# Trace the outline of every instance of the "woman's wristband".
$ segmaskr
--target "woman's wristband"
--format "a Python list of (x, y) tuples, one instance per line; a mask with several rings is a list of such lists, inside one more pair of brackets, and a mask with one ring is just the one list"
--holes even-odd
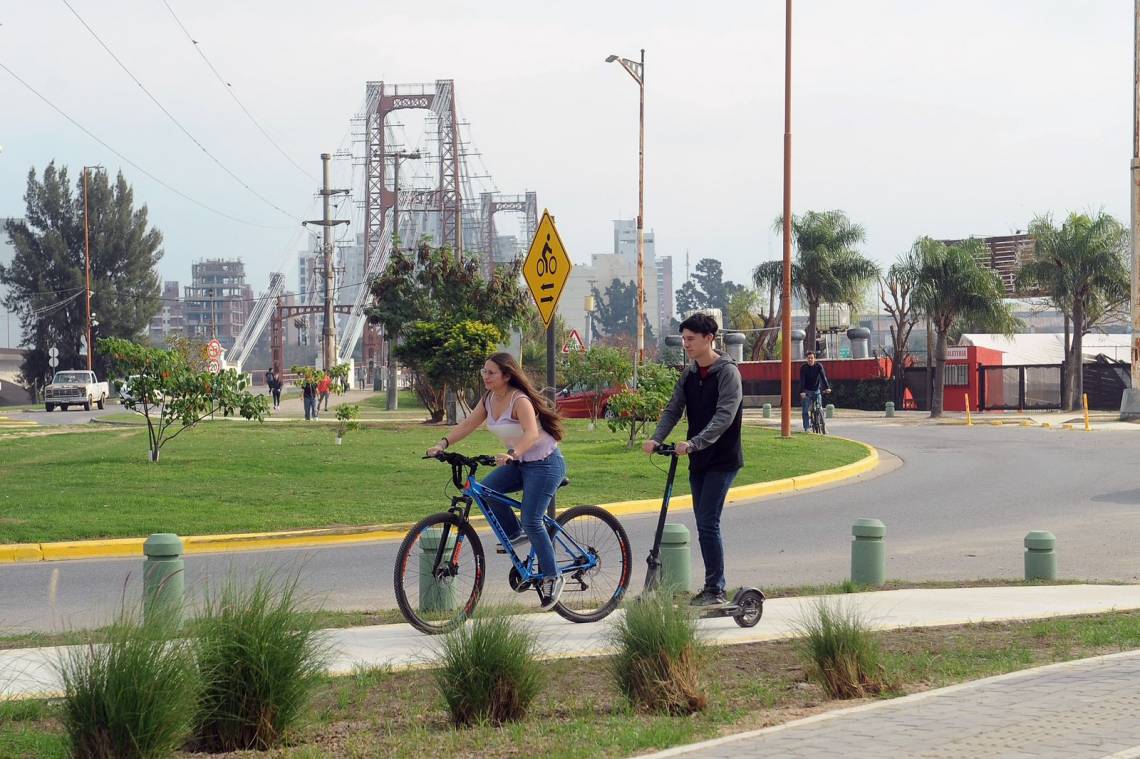
[(450, 443), (450, 442), (446, 436), (445, 436), (440, 439), (444, 442), (444, 447), (445, 449), (449, 447)]

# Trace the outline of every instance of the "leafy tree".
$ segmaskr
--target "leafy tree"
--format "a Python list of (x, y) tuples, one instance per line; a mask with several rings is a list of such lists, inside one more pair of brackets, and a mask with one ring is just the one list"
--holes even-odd
[[(636, 339), (637, 287), (635, 282), (625, 282), (615, 277), (602, 294), (595, 286), (592, 290), (595, 300), (595, 310), (592, 322), (595, 338), (604, 339), (613, 344), (632, 344)], [(647, 345), (652, 341), (653, 331), (649, 323), (647, 314), (643, 314), (643, 324), (644, 338)]]
[(921, 238), (916, 244), (918, 262), (917, 285), (912, 294), (912, 304), (930, 319), (936, 334), (934, 350), (934, 387), (930, 405), (932, 417), (940, 417), (943, 412), (945, 355), (948, 335), (960, 319), (972, 319), (987, 326), (990, 331), (1011, 334), (1016, 324), (1009, 307), (1003, 302), (1004, 288), (998, 275), (979, 263), (985, 247), (979, 240), (971, 239), (949, 246), (929, 238)]
[[(21, 365), (21, 375), (29, 386), (51, 376), (47, 352), (53, 345), (59, 349), (60, 367), (80, 367), (81, 344), (86, 339), (84, 225), (82, 177), (71, 192), (67, 167), (57, 169), (53, 161), (44, 169), (41, 180), (33, 169), (28, 172), (25, 219), (5, 221), (4, 229), (15, 250), (11, 265), (0, 267), (0, 283), (9, 288), (3, 304), (20, 318), (23, 343), (30, 346)], [(132, 189), (120, 172), (113, 186), (104, 172), (88, 173), (88, 205), (91, 283), (91, 309), (97, 316), (94, 337), (133, 338), (142, 334), (160, 307), (160, 282), (155, 267), (162, 255), (162, 234), (148, 224), (147, 206), (135, 207)], [(100, 376), (106, 376), (109, 360), (95, 352), (93, 366)]]
[(613, 432), (624, 430), (628, 431), (627, 449), (632, 448), (637, 437), (645, 428), (648, 423), (657, 421), (671, 397), (675, 385), (679, 377), (679, 372), (671, 367), (654, 363), (649, 363), (640, 367), (637, 387), (624, 390), (610, 399), (609, 404), (608, 425)]
[[(863, 228), (849, 220), (842, 210), (822, 211), (809, 211), (800, 216), (793, 216), (792, 227), (796, 252), (793, 275), (793, 288), (807, 305), (809, 314), (804, 344), (806, 350), (813, 350), (815, 345), (819, 306), (823, 303), (859, 304), (865, 288), (879, 274), (877, 265), (855, 250), (854, 246), (864, 241), (865, 235)], [(777, 218), (773, 228), (782, 233), (783, 218)]]
[(880, 301), (892, 321), (890, 332), (892, 339), (892, 367), (895, 403), (901, 408), (903, 397), (905, 361), (908, 354), (907, 347), (911, 333), (919, 318), (919, 313), (913, 301), (914, 290), (918, 285), (920, 262), (917, 250), (913, 248), (891, 266), (879, 282)]
[(504, 338), (503, 334), (495, 325), (473, 320), (460, 321), (413, 322), (404, 327), (402, 343), (396, 349), (396, 356), (411, 368), (415, 374), (417, 392), (424, 401), (433, 422), (441, 422), (446, 412), (446, 394), (448, 389), (461, 389), (482, 366), (487, 358)]
[[(422, 241), (415, 251), (393, 251), (384, 272), (370, 284), (374, 303), (368, 310), (369, 322), (382, 325), (389, 339), (402, 339), (407, 326), (417, 321), (442, 327), (463, 322), (476, 322), (494, 327), (499, 334), (506, 334), (512, 326), (524, 327), (535, 309), (529, 303), (529, 295), (518, 285), (521, 263), (497, 268), (489, 280), (482, 276), (477, 258), (457, 256), (449, 247), (434, 248)], [(424, 376), (415, 376), (412, 385), (436, 421), (442, 418), (446, 388)], [(467, 385), (453, 379), (448, 384), (453, 390), (462, 391)], [(440, 338), (439, 349), (446, 337), (443, 331), (430, 332)], [(421, 327), (417, 337), (422, 340), (426, 334)], [(493, 345), (483, 355), (480, 364), (493, 349)], [(419, 361), (419, 366), (428, 366), (428, 361)]]
[[(767, 292), (766, 311), (762, 316), (762, 325), (765, 329), (753, 345), (751, 356), (752, 360), (772, 359), (776, 357), (777, 343), (779, 335), (779, 321), (783, 308), (783, 261), (777, 260), (760, 263), (753, 271), (753, 284), (761, 292)], [(777, 309), (777, 293), (780, 293), (779, 306)]]
[(604, 390), (624, 384), (629, 380), (632, 374), (632, 363), (627, 352), (608, 346), (592, 346), (588, 351), (569, 353), (565, 374), (567, 383), (574, 388), (589, 391), (593, 393), (590, 399), (590, 428), (593, 428), (600, 414)]
[(1101, 212), (1095, 218), (1085, 214), (1071, 213), (1059, 228), (1054, 225), (1050, 216), (1039, 216), (1031, 223), (1029, 231), (1035, 242), (1033, 258), (1024, 264), (1017, 277), (1018, 290), (1041, 292), (1072, 322), (1072, 341), (1065, 346), (1065, 369), (1067, 376), (1067, 396), (1064, 400), (1066, 409), (1076, 408), (1083, 393), (1083, 336), (1093, 330), (1105, 317), (1113, 314), (1128, 303), (1130, 294), (1129, 237), (1127, 228), (1109, 214)]
[(757, 331), (767, 326), (761, 311), (762, 306), (760, 293), (750, 288), (740, 287), (733, 292), (728, 301), (727, 310), (723, 312), (726, 323), (731, 325), (732, 329), (744, 331), (745, 341), (743, 348), (744, 355), (751, 359), (755, 352), (757, 343), (765, 333)]
[(738, 292), (748, 289), (741, 285), (724, 280), (722, 265), (718, 259), (704, 258), (697, 263), (691, 280), (687, 280), (676, 292), (677, 308), (682, 315), (697, 309), (719, 309), (725, 320), (725, 326), (740, 329), (745, 327), (734, 323), (729, 318), (730, 302)]
[(147, 423), (149, 457), (151, 462), (158, 462), (162, 447), (207, 417), (220, 413), (224, 416), (239, 415), (244, 418), (263, 421), (269, 405), (266, 396), (250, 394), (247, 377), (230, 368), (217, 374), (195, 368), (193, 357), (179, 350), (148, 347), (120, 338), (101, 338), (97, 346), (118, 372), (130, 378), (130, 398), (125, 400), (126, 407), (142, 414)]

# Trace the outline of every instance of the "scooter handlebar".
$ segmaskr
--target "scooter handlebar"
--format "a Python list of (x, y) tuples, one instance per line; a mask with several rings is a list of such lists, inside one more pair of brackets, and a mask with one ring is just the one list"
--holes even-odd
[(652, 451), (656, 454), (666, 456), (673, 456), (676, 452), (676, 445), (672, 443), (661, 443)]

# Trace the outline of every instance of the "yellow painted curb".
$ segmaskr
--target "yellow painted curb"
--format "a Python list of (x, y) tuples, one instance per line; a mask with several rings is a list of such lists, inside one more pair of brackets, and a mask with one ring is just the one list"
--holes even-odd
[[(402, 539), (406, 533), (407, 526), (388, 525), (363, 530), (315, 528), (292, 531), (192, 536), (182, 538), (186, 554), (264, 549), (312, 547)], [(141, 558), (145, 537), (82, 541), (18, 544), (0, 544), (0, 563), (107, 558)], [(838, 438), (863, 446), (868, 453), (863, 459), (840, 467), (795, 477), (738, 486), (730, 489), (726, 498), (727, 504), (801, 491), (835, 483), (873, 470), (880, 463), (877, 449), (860, 441)], [(656, 512), (660, 507), (660, 498), (650, 498), (609, 503), (599, 505), (616, 516)], [(683, 495), (672, 498), (670, 509), (692, 509), (692, 495)], [(471, 521), (483, 521), (481, 515), (472, 515)]]

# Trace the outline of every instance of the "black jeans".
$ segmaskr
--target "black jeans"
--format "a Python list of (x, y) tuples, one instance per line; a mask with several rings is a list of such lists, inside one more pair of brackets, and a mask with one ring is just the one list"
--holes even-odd
[(724, 561), (724, 551), (720, 528), (720, 521), (725, 499), (738, 470), (726, 471), (707, 471), (695, 472), (690, 470), (689, 479), (693, 500), (693, 506), (701, 552), (705, 567), (704, 590), (723, 591), (725, 588)]

